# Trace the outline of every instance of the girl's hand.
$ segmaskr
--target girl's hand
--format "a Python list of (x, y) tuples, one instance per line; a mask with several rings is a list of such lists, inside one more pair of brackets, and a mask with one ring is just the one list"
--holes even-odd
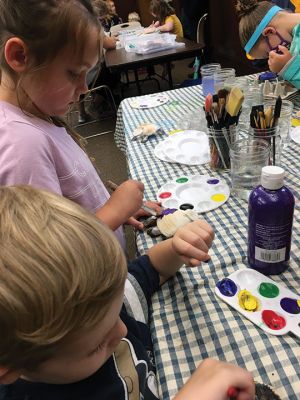
[(142, 228), (142, 223), (141, 223), (133, 218), (131, 218), (141, 207), (143, 200), (144, 185), (140, 182), (132, 180), (128, 180), (118, 186), (104, 206), (96, 212), (96, 216), (109, 226), (113, 231), (128, 221), (133, 226)]
[(175, 397), (173, 400), (200, 400), (227, 400), (228, 398), (227, 392), (230, 387), (235, 388), (237, 392), (236, 400), (255, 400), (255, 385), (251, 373), (237, 366), (212, 359), (205, 359), (199, 366), (188, 381)]
[(197, 220), (186, 225), (178, 229), (172, 239), (172, 245), (173, 249), (177, 254), (181, 256), (185, 264), (191, 267), (199, 266), (202, 261), (208, 261), (210, 257), (208, 253), (214, 238), (214, 232), (210, 225), (203, 220)]
[(288, 62), (292, 57), (291, 53), (290, 52), (285, 46), (279, 45), (278, 48), (282, 54), (279, 54), (272, 50), (269, 54), (269, 58), (268, 62), (270, 70), (273, 72), (277, 73), (281, 71), (282, 69)]
[[(159, 202), (149, 201), (145, 201), (143, 204), (153, 209), (158, 214), (160, 214), (162, 212), (161, 203)], [(152, 215), (143, 209), (141, 208), (132, 216), (135, 217), (137, 219), (143, 217), (148, 217)]]
[[(132, 225), (133, 227), (137, 229), (142, 230), (144, 229), (144, 226), (142, 222), (138, 221), (139, 218), (144, 217), (148, 217), (152, 214), (150, 214), (143, 209), (141, 207), (132, 217), (127, 220), (126, 224)], [(160, 214), (162, 210), (160, 202), (149, 201), (145, 201), (144, 204), (155, 210), (158, 214)]]
[(153, 26), (149, 26), (149, 27), (144, 29), (143, 33), (145, 34), (149, 34), (155, 32), (156, 30), (157, 29)]

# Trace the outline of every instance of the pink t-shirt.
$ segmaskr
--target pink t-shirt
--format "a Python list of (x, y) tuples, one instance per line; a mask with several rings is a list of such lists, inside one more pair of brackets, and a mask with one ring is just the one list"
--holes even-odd
[[(21, 109), (6, 102), (0, 100), (0, 185), (30, 184), (35, 187), (45, 189), (62, 195), (94, 213), (106, 203), (109, 194), (98, 175), (89, 158), (86, 154), (76, 143), (63, 127), (59, 127), (33, 116), (26, 115)], [(125, 242), (122, 226), (115, 233), (124, 248)]]

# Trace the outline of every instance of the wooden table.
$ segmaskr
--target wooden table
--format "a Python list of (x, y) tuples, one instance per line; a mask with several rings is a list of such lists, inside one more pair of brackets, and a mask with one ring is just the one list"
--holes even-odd
[(201, 45), (195, 42), (183, 38), (181, 39), (177, 39), (177, 42), (185, 43), (185, 46), (170, 49), (143, 55), (134, 53), (127, 52), (124, 48), (119, 49), (107, 50), (104, 55), (106, 66), (113, 72), (125, 72), (133, 69), (135, 77), (135, 81), (139, 94), (141, 94), (141, 89), (138, 77), (138, 68), (160, 64), (166, 64), (167, 66), (168, 80), (170, 89), (173, 89), (173, 84), (171, 68), (171, 62), (174, 61), (200, 55), (202, 47)]

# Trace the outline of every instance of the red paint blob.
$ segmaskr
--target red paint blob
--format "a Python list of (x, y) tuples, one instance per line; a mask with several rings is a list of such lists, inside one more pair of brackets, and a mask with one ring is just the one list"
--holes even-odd
[(286, 321), (283, 317), (279, 315), (275, 312), (271, 310), (264, 310), (262, 313), (262, 318), (264, 322), (270, 329), (275, 330), (279, 330), (285, 327), (286, 325)]
[(162, 199), (165, 199), (171, 197), (172, 195), (172, 193), (170, 192), (164, 192), (162, 193), (158, 196)]

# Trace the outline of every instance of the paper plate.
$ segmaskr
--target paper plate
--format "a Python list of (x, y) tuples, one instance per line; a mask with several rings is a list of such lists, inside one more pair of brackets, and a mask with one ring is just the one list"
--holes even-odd
[(144, 96), (137, 97), (130, 101), (130, 105), (132, 108), (139, 109), (145, 109), (152, 108), (163, 105), (169, 101), (169, 96), (163, 93), (155, 93), (157, 94), (152, 94)]
[(166, 208), (187, 209), (193, 209), (200, 213), (210, 211), (219, 207), (227, 201), (230, 195), (230, 189), (226, 182), (220, 180), (219, 178), (211, 177), (207, 175), (200, 175), (186, 176), (184, 175), (166, 183), (160, 188), (157, 194), (157, 200), (162, 203), (162, 206)]
[(298, 144), (300, 144), (300, 126), (298, 127), (294, 127), (296, 128), (291, 129), (290, 136), (293, 141)]
[(210, 157), (209, 142), (208, 137), (205, 132), (198, 131), (194, 130), (186, 130), (170, 136), (163, 142), (163, 146), (162, 148), (165, 155), (174, 162), (182, 164), (191, 165), (199, 165), (210, 162)]
[(300, 296), (262, 274), (250, 268), (236, 271), (217, 283), (215, 290), (216, 294), (220, 298), (266, 332), (275, 335), (282, 335), (291, 332), (300, 338)]

